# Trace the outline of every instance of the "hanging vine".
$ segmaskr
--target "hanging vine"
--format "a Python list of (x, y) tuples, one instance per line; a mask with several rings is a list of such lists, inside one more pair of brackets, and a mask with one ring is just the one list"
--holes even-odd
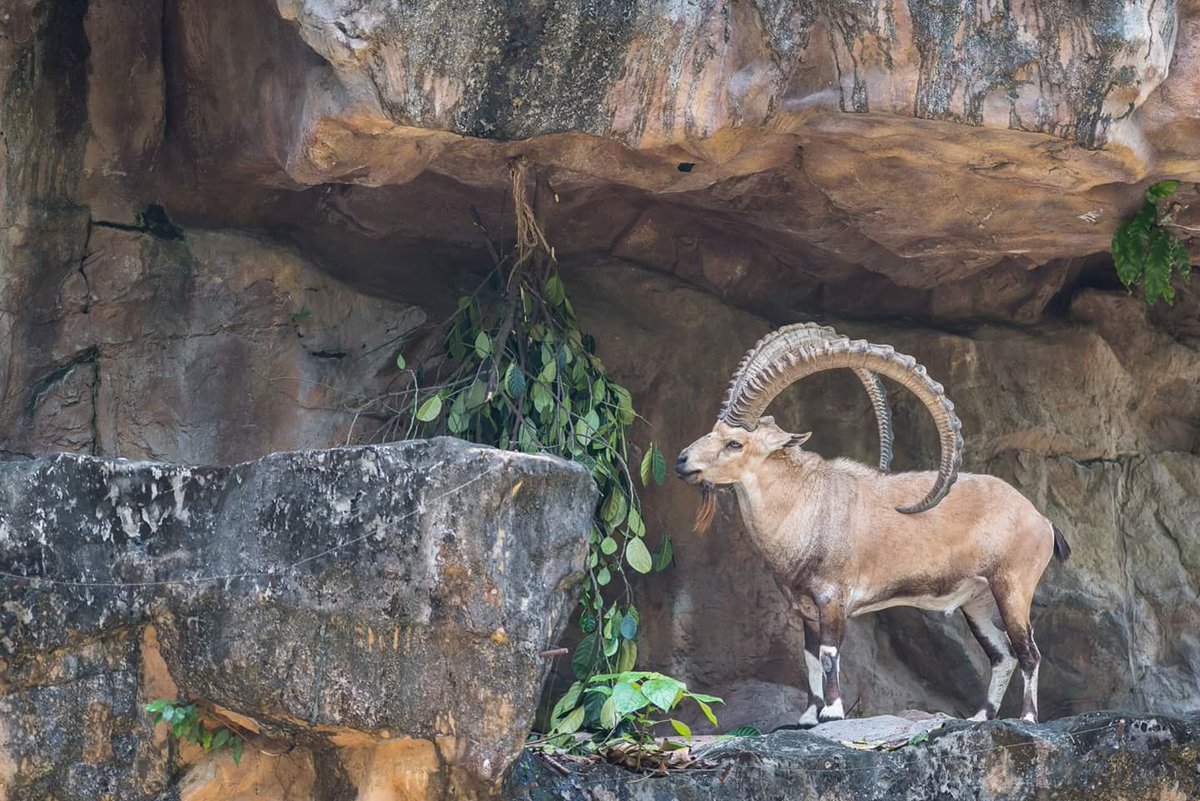
[(636, 662), (640, 619), (628, 579), (628, 570), (643, 574), (665, 569), (672, 561), (671, 540), (664, 536), (655, 554), (648, 546), (638, 487), (665, 481), (666, 463), (658, 445), (649, 443), (639, 464), (630, 466), (629, 429), (637, 418), (629, 391), (612, 379), (597, 352), (596, 341), (582, 330), (558, 271), (555, 253), (537, 219), (529, 194), (529, 164), (521, 158), (510, 163), (516, 242), (510, 253), (502, 254), (476, 214), (476, 224), (484, 234), (495, 265), (476, 293), (462, 297), (433, 350), (409, 361), (401, 353), (396, 362), (411, 382), (397, 411), (409, 438), (447, 433), (476, 442), (529, 453), (549, 453), (583, 464), (590, 470), (600, 492), (592, 529), (580, 618), (583, 635), (570, 660), (577, 681), (554, 708), (554, 737), (565, 738), (584, 728), (613, 729), (610, 709), (602, 721), (603, 694), (580, 691), (595, 677), (630, 671)]

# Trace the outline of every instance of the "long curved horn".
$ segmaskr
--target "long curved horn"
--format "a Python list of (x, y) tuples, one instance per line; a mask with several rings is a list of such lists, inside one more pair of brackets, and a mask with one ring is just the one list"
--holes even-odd
[[(743, 392), (746, 376), (754, 374), (763, 363), (760, 356), (772, 342), (786, 335), (791, 335), (793, 344), (812, 339), (836, 339), (842, 337), (833, 328), (810, 322), (784, 326), (762, 337), (744, 356), (730, 382), (720, 414), (723, 420), (733, 400)], [(889, 471), (893, 453), (894, 437), (891, 412), (885, 388), (878, 376), (866, 369), (854, 369), (853, 371), (866, 390), (875, 413), (880, 443), (879, 465), (881, 470)]]
[(772, 338), (754, 353), (743, 360), (745, 368), (726, 400), (719, 418), (725, 423), (753, 430), (766, 407), (788, 386), (814, 373), (832, 369), (846, 368), (871, 371), (893, 379), (915, 394), (927, 408), (937, 427), (941, 443), (938, 473), (933, 487), (922, 500), (911, 506), (897, 508), (900, 512), (911, 514), (928, 510), (945, 497), (956, 478), (961, 461), (962, 440), (960, 423), (942, 386), (928, 376), (926, 370), (913, 357), (897, 353), (893, 348), (838, 336), (834, 338), (814, 334), (811, 329), (797, 329)]

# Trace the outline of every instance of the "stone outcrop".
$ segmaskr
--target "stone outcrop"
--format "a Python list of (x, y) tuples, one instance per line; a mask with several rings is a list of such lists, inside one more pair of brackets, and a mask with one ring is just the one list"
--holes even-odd
[[(5, 588), (0, 627), (0, 796), (9, 799), (154, 799), (167, 790), (181, 758), (189, 768), (181, 784), (188, 799), (301, 798), (280, 790), (279, 779), (371, 799), (416, 799), (490, 792), (521, 749), (548, 666), (538, 654), (561, 637), (582, 572), (596, 489), (586, 470), (553, 459), (504, 453), (448, 438), (398, 445), (278, 454), (230, 468), (197, 468), (66, 455), (0, 465), (0, 567)], [(193, 697), (249, 735), (247, 771), (233, 770), (228, 754), (209, 758), (170, 747), (142, 710), (147, 700)]]
[(514, 801), (667, 801), (698, 798), (714, 799), (785, 798), (806, 801), (853, 799), (857, 801), (925, 800), (969, 798), (985, 801), (1019, 801), (1048, 798), (1064, 801), (1124, 801), (1128, 799), (1171, 801), (1200, 795), (1200, 718), (1131, 717), (1098, 712), (1036, 726), (1010, 721), (995, 721), (984, 724), (953, 722), (927, 736), (888, 751), (862, 750), (834, 743), (815, 733), (783, 732), (759, 738), (736, 738), (701, 749), (712, 767), (631, 781), (628, 771), (607, 765), (590, 766), (563, 776), (533, 756), (525, 756), (511, 777), (506, 797)]

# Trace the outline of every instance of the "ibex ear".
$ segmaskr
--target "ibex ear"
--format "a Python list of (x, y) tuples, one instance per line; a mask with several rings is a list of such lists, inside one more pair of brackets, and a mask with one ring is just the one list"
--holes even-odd
[(802, 445), (808, 441), (812, 437), (812, 432), (806, 432), (804, 433), (790, 436), (790, 437), (784, 448)]
[(775, 425), (775, 418), (772, 416), (762, 416), (759, 421), (760, 425)]
[(771, 451), (780, 450), (805, 443), (811, 436), (811, 432), (798, 435), (779, 430), (771, 433), (766, 443)]

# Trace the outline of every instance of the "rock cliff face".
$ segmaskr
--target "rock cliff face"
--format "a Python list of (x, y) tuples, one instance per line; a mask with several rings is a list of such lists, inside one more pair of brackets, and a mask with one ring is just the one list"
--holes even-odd
[[(1200, 705), (1200, 303), (1190, 290), (1171, 308), (1150, 308), (1120, 290), (1105, 252), (1113, 230), (1157, 179), (1182, 179), (1175, 219), (1185, 240), (1200, 228), (1195, 185), (1200, 169), (1200, 4), (1184, 2), (1007, 3), (813, 2), (809, 0), (395, 3), (300, 0), (15, 0), (5, 10), (0, 57), (0, 457), (17, 460), (59, 451), (226, 466), (279, 450), (382, 441), (397, 435), (362, 409), (395, 381), (394, 356), (427, 330), (490, 262), (469, 209), (501, 240), (510, 236), (506, 159), (521, 154), (536, 165), (537, 203), (573, 298), (615, 376), (632, 388), (651, 435), (671, 454), (708, 428), (739, 354), (772, 325), (814, 318), (916, 355), (947, 388), (965, 422), (967, 468), (1005, 477), (1059, 524), (1075, 548), (1071, 563), (1050, 569), (1034, 611), (1045, 658), (1042, 711), (1053, 716), (1106, 707), (1180, 715)], [(715, 530), (703, 540), (688, 536), (696, 496), (675, 484), (646, 492), (651, 537), (674, 536), (677, 566), (640, 588), (646, 662), (738, 701), (729, 721), (791, 714), (804, 673), (800, 632), (725, 500)], [(853, 624), (844, 662), (847, 701), (865, 714), (916, 706), (963, 713), (979, 702), (983, 660), (959, 621), (895, 609)], [(788, 393), (777, 412), (821, 453), (874, 460), (874, 429), (849, 378), (832, 376)], [(917, 408), (897, 394), (898, 468), (933, 465), (933, 439)], [(115, 664), (145, 645), (135, 635), (89, 646), (88, 664)], [(192, 680), (214, 690), (227, 685), (199, 661)], [(293, 717), (298, 710), (264, 700), (258, 714)], [(178, 633), (160, 631), (168, 657)]]
[[(0, 464), (0, 563), (5, 595), (0, 619), (0, 797), (14, 801), (51, 798), (80, 801), (154, 799), (177, 788), (188, 799), (355, 797), (381, 800), (470, 796), (494, 790), (523, 745), (549, 664), (537, 654), (560, 639), (581, 581), (596, 489), (585, 469), (548, 458), (502, 453), (447, 438), (385, 446), (278, 454), (230, 468), (196, 468), (68, 455)], [(245, 770), (233, 766), (228, 753), (202, 758), (195, 748), (178, 755), (142, 710), (150, 699), (179, 697), (202, 699), (214, 716), (249, 737)]]

